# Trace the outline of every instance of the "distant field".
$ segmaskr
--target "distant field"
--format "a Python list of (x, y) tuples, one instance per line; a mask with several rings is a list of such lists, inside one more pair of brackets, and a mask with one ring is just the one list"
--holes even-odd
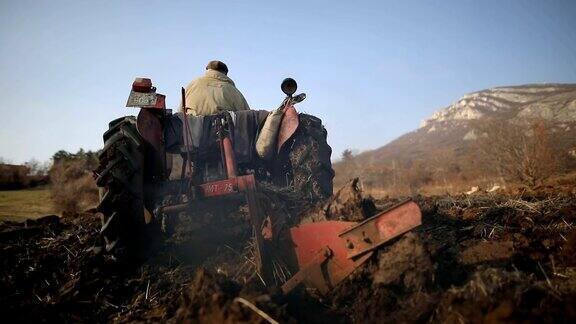
[(8, 191), (0, 191), (0, 220), (11, 220), (16, 221), (23, 220), (27, 218), (35, 218), (41, 216), (55, 213), (48, 189), (43, 188), (41, 189), (31, 189)]

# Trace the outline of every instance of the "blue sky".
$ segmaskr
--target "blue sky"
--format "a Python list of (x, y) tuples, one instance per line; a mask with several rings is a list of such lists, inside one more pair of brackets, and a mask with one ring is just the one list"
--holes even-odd
[(55, 1), (0, 0), (0, 157), (18, 163), (34, 158), (46, 161), (57, 150), (99, 149), (108, 120), (138, 112), (124, 107), (131, 83), (136, 76), (149, 76), (172, 108), (178, 105), (179, 88), (201, 74), (208, 60), (219, 59), (227, 63), (232, 77), (253, 109), (274, 109), (283, 98), (278, 85), (283, 78), (292, 75), (309, 97), (298, 108), (322, 118), (329, 132), (329, 141), (337, 158), (344, 149), (364, 150), (377, 148), (408, 131), (418, 128), (419, 121), (466, 93), (495, 86), (548, 82), (576, 83), (576, 1), (315, 1)]

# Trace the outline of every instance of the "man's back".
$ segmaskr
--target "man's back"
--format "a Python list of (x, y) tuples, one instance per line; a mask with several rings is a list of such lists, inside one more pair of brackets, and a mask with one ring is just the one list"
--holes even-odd
[(196, 116), (203, 115), (212, 115), (222, 111), (231, 111), (248, 110), (249, 107), (244, 97), (236, 87), (233, 81), (225, 73), (211, 69), (207, 69), (205, 75), (191, 82), (186, 88), (186, 107), (189, 108), (188, 113)]

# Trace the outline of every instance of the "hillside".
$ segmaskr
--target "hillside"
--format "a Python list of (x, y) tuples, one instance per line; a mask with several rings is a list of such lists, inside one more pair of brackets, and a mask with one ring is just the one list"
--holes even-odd
[[(536, 123), (545, 124), (554, 146), (571, 168), (570, 160), (576, 146), (576, 84), (541, 84), (491, 88), (465, 95), (454, 103), (438, 111), (423, 121), (418, 129), (403, 135), (382, 147), (344, 160), (335, 165), (338, 182), (353, 176), (361, 176), (369, 186), (388, 187), (402, 185), (412, 187), (430, 183), (447, 185), (457, 183), (463, 185), (474, 185), (478, 182), (490, 182), (499, 176), (490, 162), (491, 157), (478, 147), (486, 144), (487, 140), (495, 136), (496, 130), (493, 125), (512, 125), (500, 127), (524, 129), (529, 133), (532, 125)], [(353, 169), (347, 166), (353, 163)]]

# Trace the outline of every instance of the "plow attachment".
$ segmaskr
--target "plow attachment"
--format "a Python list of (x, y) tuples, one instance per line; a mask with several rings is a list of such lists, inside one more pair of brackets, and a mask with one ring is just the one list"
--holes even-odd
[(294, 252), (298, 270), (296, 274), (282, 285), (282, 292), (288, 293), (301, 283), (310, 288), (316, 288), (321, 294), (325, 294), (342, 281), (371, 256), (374, 250), (386, 242), (407, 232), (421, 224), (421, 212), (417, 204), (412, 201), (405, 201), (360, 223), (339, 221), (325, 221), (300, 225), (289, 230), (289, 242)]

